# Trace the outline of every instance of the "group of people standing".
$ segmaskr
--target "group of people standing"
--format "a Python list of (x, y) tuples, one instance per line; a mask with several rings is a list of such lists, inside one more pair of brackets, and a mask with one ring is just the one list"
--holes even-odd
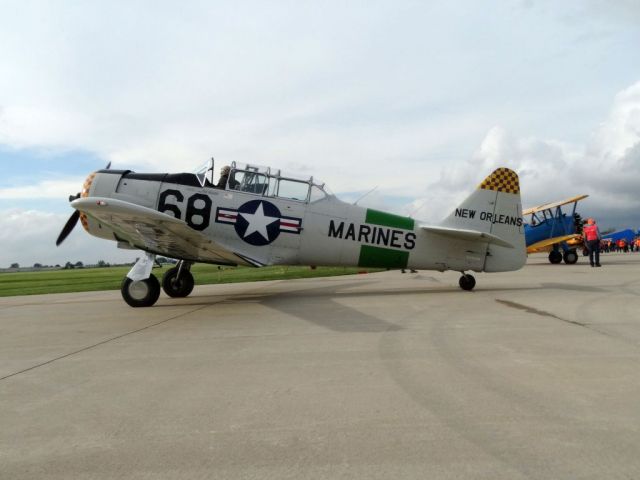
[(639, 237), (629, 241), (623, 238), (616, 241), (606, 239), (601, 242), (601, 251), (606, 252), (634, 252), (640, 251), (640, 237)]

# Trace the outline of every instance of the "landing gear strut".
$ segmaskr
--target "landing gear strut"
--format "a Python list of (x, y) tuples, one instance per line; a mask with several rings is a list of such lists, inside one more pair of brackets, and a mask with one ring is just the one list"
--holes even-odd
[(151, 272), (155, 259), (156, 255), (146, 252), (138, 260), (124, 279), (121, 285), (121, 294), (126, 303), (132, 307), (148, 307), (153, 305), (158, 300), (160, 293), (160, 285), (157, 279)]
[(469, 291), (473, 289), (474, 288), (476, 283), (475, 279), (472, 275), (468, 274), (464, 274), (462, 271), (462, 275), (459, 280), (459, 285), (461, 289)]
[(194, 287), (194, 278), (190, 271), (191, 263), (181, 260), (178, 264), (178, 266), (170, 269), (163, 275), (162, 282), (162, 288), (167, 295), (174, 298), (183, 298), (188, 296), (192, 291)]

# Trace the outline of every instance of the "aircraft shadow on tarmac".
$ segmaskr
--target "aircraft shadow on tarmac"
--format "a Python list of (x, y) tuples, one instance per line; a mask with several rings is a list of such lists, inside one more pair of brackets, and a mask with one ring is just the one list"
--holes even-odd
[[(271, 292), (255, 292), (226, 296), (222, 302), (211, 302), (201, 301), (212, 297), (208, 295), (199, 298), (200, 302), (187, 304), (187, 306), (224, 304), (259, 303), (267, 308), (287, 314), (328, 329), (340, 332), (357, 332), (370, 333), (396, 331), (401, 330), (401, 327), (337, 302), (332, 297), (345, 297), (378, 296), (386, 294), (401, 294), (412, 293), (405, 290), (394, 292), (374, 292), (370, 291), (358, 292), (343, 292), (344, 289), (366, 285), (361, 282), (353, 282), (337, 285), (333, 285), (326, 287), (299, 288), (294, 290)], [(156, 308), (164, 306), (178, 306), (178, 302), (169, 304), (157, 305)]]
[[(435, 284), (427, 284), (420, 288), (413, 287), (401, 288), (397, 287), (392, 290), (381, 290), (378, 282), (351, 282), (319, 288), (306, 286), (286, 291), (275, 291), (249, 292), (223, 296), (222, 302), (215, 301), (218, 295), (191, 296), (198, 302), (188, 303), (188, 306), (212, 306), (218, 303), (228, 304), (259, 303), (266, 307), (337, 332), (365, 332), (374, 333), (400, 331), (402, 327), (345, 305), (335, 299), (371, 297), (392, 297), (400, 295), (435, 295), (444, 294), (469, 295), (462, 292), (454, 285), (444, 285), (433, 279)], [(542, 290), (560, 290), (604, 293), (608, 291), (598, 287), (551, 283), (540, 283), (540, 284), (494, 288), (482, 288), (471, 294)], [(156, 305), (157, 308), (182, 305), (174, 302), (167, 304)], [(205, 300), (211, 298), (211, 303)]]

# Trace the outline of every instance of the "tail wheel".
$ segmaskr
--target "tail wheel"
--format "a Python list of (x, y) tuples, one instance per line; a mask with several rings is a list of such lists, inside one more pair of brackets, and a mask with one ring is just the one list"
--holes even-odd
[(577, 250), (570, 250), (566, 252), (565, 252), (563, 256), (564, 262), (567, 264), (575, 264), (578, 260), (578, 255), (576, 251)]
[(162, 282), (162, 288), (168, 296), (175, 298), (183, 298), (188, 296), (193, 290), (195, 282), (193, 276), (190, 271), (185, 268), (184, 267), (178, 278), (179, 269), (175, 267), (169, 270), (163, 275)]
[(563, 261), (563, 256), (561, 252), (556, 250), (552, 250), (549, 254), (549, 262), (553, 264), (557, 264)]
[(468, 274), (464, 274), (460, 277), (459, 281), (459, 285), (461, 289), (469, 291), (473, 289), (474, 288), (476, 283), (475, 279), (472, 275)]
[(132, 307), (148, 307), (154, 305), (158, 299), (160, 294), (160, 285), (158, 280), (153, 274), (147, 279), (139, 281), (134, 281), (127, 277), (123, 281), (121, 287), (121, 294), (126, 303)]

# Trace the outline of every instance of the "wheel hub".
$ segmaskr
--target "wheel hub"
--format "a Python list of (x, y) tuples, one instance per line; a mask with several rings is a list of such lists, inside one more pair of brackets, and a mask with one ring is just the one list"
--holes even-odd
[(146, 297), (149, 292), (149, 289), (145, 281), (137, 281), (136, 282), (132, 282), (129, 288), (129, 293), (131, 297), (137, 300), (142, 300)]

